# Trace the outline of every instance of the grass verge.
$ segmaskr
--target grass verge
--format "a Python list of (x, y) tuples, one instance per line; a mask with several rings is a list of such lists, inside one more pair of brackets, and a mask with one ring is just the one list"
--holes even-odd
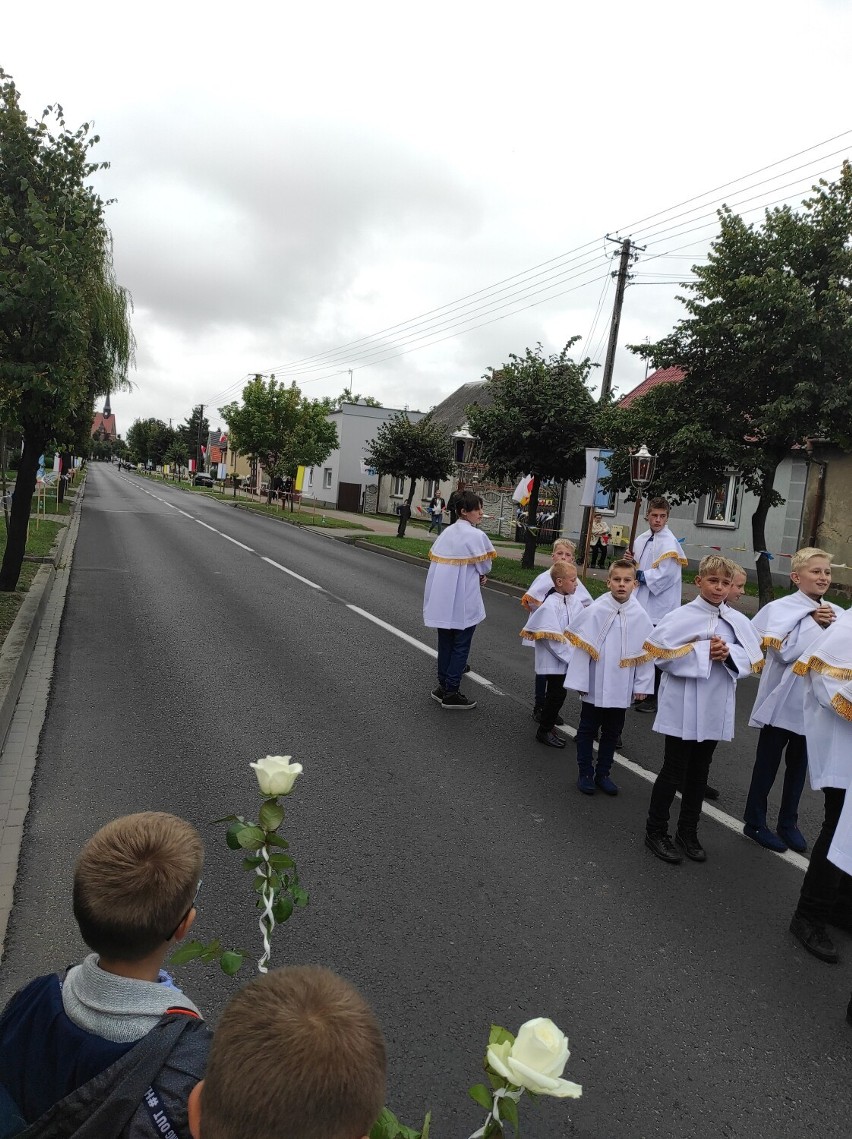
[[(0, 592), (0, 646), (4, 641), (12, 626), (25, 596), (33, 581), (40, 567), (40, 563), (24, 561), (16, 588), (14, 592)], [(61, 523), (43, 521), (38, 528), (31, 522), (26, 552), (29, 556), (44, 557), (50, 553), (58, 532), (63, 528)], [(0, 559), (5, 552), (6, 538), (5, 527), (0, 524)]]

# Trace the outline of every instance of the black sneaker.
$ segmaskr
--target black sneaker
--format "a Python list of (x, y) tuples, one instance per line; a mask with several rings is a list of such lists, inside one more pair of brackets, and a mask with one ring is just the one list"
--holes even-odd
[(707, 860), (706, 852), (698, 840), (697, 835), (693, 834), (683, 834), (678, 830), (675, 835), (675, 844), (689, 860), (697, 862), (703, 862)]
[(446, 695), (446, 690), (441, 685), (437, 685), (431, 692), (432, 699), (439, 703), (441, 703)]
[(459, 691), (445, 693), (441, 703), (442, 708), (450, 710), (471, 710), (477, 706), (475, 701), (468, 698)]
[(540, 722), (543, 710), (543, 706), (539, 705), (536, 705), (533, 710), (532, 715), (533, 719), (537, 722)]
[(682, 857), (677, 851), (668, 833), (656, 833), (646, 832), (645, 839), (645, 846), (652, 851), (656, 857), (670, 864), (678, 864), (682, 863)]
[(633, 711), (641, 713), (648, 714), (657, 712), (657, 700), (654, 698), (649, 698), (643, 701), (637, 702), (633, 705)]
[(717, 801), (720, 797), (720, 791), (708, 784), (705, 787), (703, 798), (708, 801)]
[(825, 963), (837, 963), (839, 959), (837, 949), (828, 934), (824, 925), (810, 920), (795, 913), (790, 924), (790, 931), (801, 943), (807, 951)]

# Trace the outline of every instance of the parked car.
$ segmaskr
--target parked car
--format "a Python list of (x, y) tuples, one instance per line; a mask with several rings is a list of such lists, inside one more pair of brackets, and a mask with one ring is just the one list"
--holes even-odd
[(215, 479), (209, 474), (199, 472), (194, 475), (193, 481), (193, 485), (212, 488), (216, 486)]

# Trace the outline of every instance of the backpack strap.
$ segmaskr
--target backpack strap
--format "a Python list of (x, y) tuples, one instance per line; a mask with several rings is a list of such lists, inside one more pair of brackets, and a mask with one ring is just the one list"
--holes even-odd
[(17, 1139), (118, 1139), (142, 1102), (171, 1053), (185, 1032), (194, 1028), (194, 1021), (200, 1019), (190, 1010), (179, 1009), (176, 1017), (165, 1016), (133, 1048), (107, 1069), (57, 1103), (19, 1135)]

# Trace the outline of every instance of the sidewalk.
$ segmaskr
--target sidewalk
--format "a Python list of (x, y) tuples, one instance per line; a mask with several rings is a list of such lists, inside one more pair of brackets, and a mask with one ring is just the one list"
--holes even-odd
[[(388, 519), (379, 519), (356, 513), (317, 507), (317, 515), (350, 521), (376, 534), (396, 536), (399, 522)], [(520, 562), (524, 551), (513, 544), (506, 544), (492, 537), (493, 542), (501, 557), (506, 557)], [(758, 598), (744, 594), (737, 607), (745, 616), (752, 617), (758, 612)], [(690, 579), (694, 573), (689, 572), (684, 575), (682, 595), (684, 604), (698, 596), (698, 589)], [(352, 541), (364, 536), (362, 529), (349, 530), (341, 528), (331, 532), (331, 536), (338, 539)], [(551, 564), (548, 547), (541, 547), (536, 553), (535, 561), (536, 567), (545, 568)], [(423, 539), (434, 539), (435, 535), (429, 535), (426, 530), (409, 524), (405, 536)], [(586, 579), (605, 580), (605, 571), (588, 569)], [(583, 571), (581, 566), (579, 572), (582, 580)], [(328, 535), (330, 531), (322, 530), (324, 534)]]

